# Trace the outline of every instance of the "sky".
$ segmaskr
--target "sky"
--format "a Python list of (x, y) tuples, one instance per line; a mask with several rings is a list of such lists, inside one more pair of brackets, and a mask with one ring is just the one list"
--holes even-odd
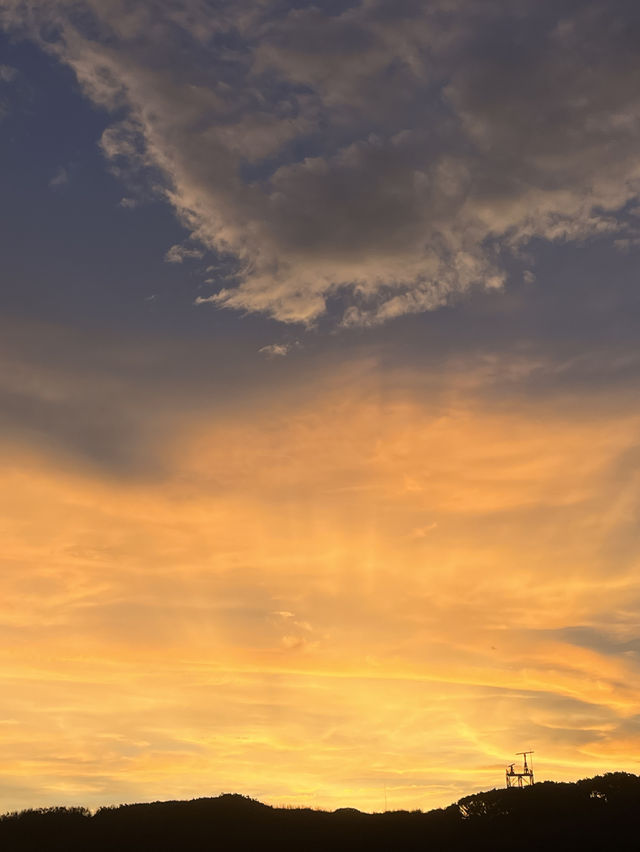
[(0, 811), (57, 804), (107, 804), (241, 793), (271, 804), (427, 810), (504, 783), (504, 768), (530, 748), (538, 780), (573, 780), (609, 771), (637, 772), (640, 760), (640, 290), (640, 94), (640, 6), (630, 0), (482, 0), (8, 0), (0, 0), (0, 534)]

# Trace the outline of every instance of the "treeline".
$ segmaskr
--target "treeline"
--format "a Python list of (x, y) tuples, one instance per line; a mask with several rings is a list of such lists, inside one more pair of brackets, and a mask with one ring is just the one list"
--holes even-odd
[(173, 801), (103, 808), (92, 814), (84, 808), (54, 808), (23, 811), (0, 816), (0, 849), (9, 852), (116, 852), (190, 852), (196, 850), (267, 850), (310, 852), (322, 850), (419, 850), (443, 852), (519, 849), (523, 852), (558, 850), (640, 850), (640, 777), (626, 773), (612, 773), (573, 783), (537, 783), (533, 788), (493, 790), (465, 797), (452, 806), (426, 813), (399, 811), (368, 815), (349, 808), (330, 812), (307, 809), (274, 808), (242, 796), (231, 795), (180, 802)]

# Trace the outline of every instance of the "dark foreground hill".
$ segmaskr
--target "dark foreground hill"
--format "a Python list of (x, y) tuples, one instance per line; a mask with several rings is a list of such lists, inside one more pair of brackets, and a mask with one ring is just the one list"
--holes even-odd
[(346, 808), (332, 813), (307, 809), (277, 809), (235, 794), (190, 801), (129, 805), (101, 809), (92, 815), (84, 809), (61, 808), (25, 811), (0, 817), (0, 850), (11, 852), (87, 852), (97, 850), (151, 852), (166, 850), (271, 850), (304, 852), (318, 850), (433, 850), (439, 852), (454, 850), (504, 850), (518, 846), (520, 850), (640, 850), (640, 778), (631, 774), (613, 773), (571, 784), (544, 782), (527, 789), (500, 789), (468, 796), (447, 808), (424, 813), (401, 811), (370, 815)]

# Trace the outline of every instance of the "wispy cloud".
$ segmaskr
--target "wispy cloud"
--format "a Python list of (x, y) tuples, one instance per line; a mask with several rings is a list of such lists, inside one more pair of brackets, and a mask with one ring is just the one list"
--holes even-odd
[(273, 344), (265, 345), (258, 350), (260, 354), (270, 358), (275, 357), (283, 357), (289, 354), (292, 348), (292, 344), (284, 343), (275, 343)]
[(0, 83), (10, 83), (16, 78), (18, 73), (17, 69), (7, 65), (0, 65)]
[(69, 174), (68, 170), (64, 167), (60, 167), (58, 170), (50, 180), (49, 183), (49, 187), (53, 189), (57, 189), (62, 187), (69, 183)]
[(128, 197), (124, 197), (119, 201), (119, 206), (126, 209), (134, 209), (139, 206), (139, 202), (134, 198)]
[[(167, 252), (165, 256), (165, 261), (169, 263), (175, 263), (179, 264), (183, 263), (185, 259), (200, 259), (204, 256), (204, 252), (198, 248), (193, 246), (177, 245), (172, 246)], [(122, 206), (131, 206), (130, 204)]]
[[(7, 65), (0, 65), (0, 87), (5, 86), (13, 82), (16, 78), (18, 74), (17, 69)], [(6, 98), (0, 94), (0, 120), (6, 116), (10, 109)]]
[[(2, 373), (4, 393), (17, 389), (58, 411), (52, 427), (73, 444), (84, 431), (87, 454), (146, 446), (162, 476), (134, 467), (121, 478), (64, 455), (32, 429), (4, 430), (2, 456), (3, 573), (0, 665), (11, 689), (5, 691), (6, 717), (20, 722), (4, 731), (6, 805), (87, 801), (199, 795), (213, 783), (270, 800), (379, 808), (381, 778), (397, 807), (429, 807), (501, 781), (504, 761), (527, 739), (541, 755), (541, 777), (563, 778), (634, 766), (628, 746), (640, 741), (635, 716), (639, 697), (636, 542), (638, 416), (623, 401), (585, 408), (564, 397), (496, 400), (497, 366), (462, 364), (420, 373), (345, 364), (287, 387), (246, 395), (239, 410), (221, 407), (220, 393), (202, 408), (200, 385), (180, 399), (163, 385), (150, 389), (146, 363), (159, 361), (145, 346), (131, 350), (120, 344), (111, 356), (121, 368), (105, 370), (104, 350), (79, 374), (72, 352), (68, 365), (12, 365)], [(103, 435), (85, 414), (107, 395), (115, 412)], [(24, 405), (13, 418), (29, 418)]]

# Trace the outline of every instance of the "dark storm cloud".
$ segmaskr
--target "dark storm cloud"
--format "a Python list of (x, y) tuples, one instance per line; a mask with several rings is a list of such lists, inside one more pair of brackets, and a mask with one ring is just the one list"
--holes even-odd
[(237, 258), (233, 277), (212, 282), (209, 298), (217, 305), (267, 313), (285, 321), (313, 322), (326, 311), (327, 298), (341, 293), (345, 325), (376, 324), (395, 316), (432, 309), (474, 286), (499, 288), (506, 279), (505, 253), (520, 259), (521, 273), (532, 261), (520, 253), (533, 240), (578, 243), (598, 235), (627, 246), (637, 239), (636, 221), (625, 213), (637, 200), (640, 175), (636, 154), (640, 103), (634, 82), (640, 66), (636, 48), (640, 16), (636, 5), (620, 0), (605, 4), (569, 1), (553, 4), (450, 0), (428, 3), (369, 1), (318, 6), (277, 2), (207, 2), (203, 0), (127, 4), (117, 0), (86, 0), (82, 3), (2, 0), (0, 7), (6, 28), (29, 32), (74, 69), (88, 96), (121, 116), (103, 136), (103, 149), (128, 180), (147, 179), (169, 200), (198, 243)]

